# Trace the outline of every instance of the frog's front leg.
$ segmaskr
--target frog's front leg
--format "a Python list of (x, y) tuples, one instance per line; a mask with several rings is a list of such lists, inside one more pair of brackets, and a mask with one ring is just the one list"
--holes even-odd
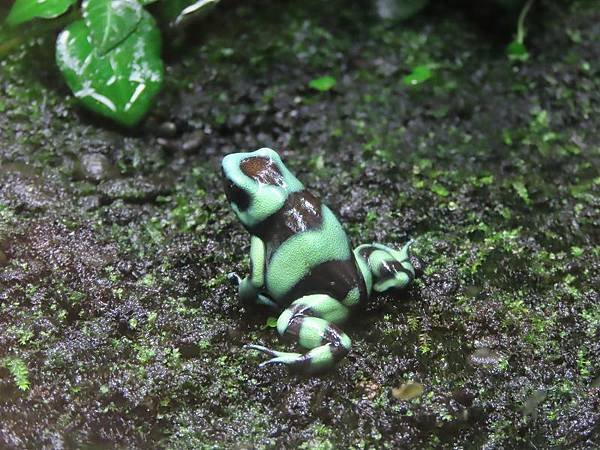
[(241, 302), (246, 305), (256, 303), (279, 309), (277, 304), (264, 294), (265, 280), (266, 247), (262, 239), (252, 235), (250, 247), (250, 275), (243, 279), (234, 274), (233, 276), (238, 283), (238, 291)]
[(258, 345), (247, 345), (246, 348), (258, 350), (274, 357), (262, 363), (261, 367), (270, 364), (283, 364), (304, 373), (309, 374), (324, 371), (332, 367), (349, 352), (351, 345), (351, 339), (336, 326), (347, 318), (349, 313), (348, 308), (338, 301), (327, 295), (316, 294), (302, 297), (291, 304), (278, 318), (277, 328), (280, 335), (291, 338), (301, 346), (309, 350), (305, 353), (283, 352), (277, 351)]
[(409, 259), (408, 251), (414, 241), (411, 240), (399, 251), (381, 244), (366, 244), (358, 246), (354, 251), (355, 258), (361, 271), (369, 293), (372, 289), (378, 292), (382, 292), (391, 289), (401, 289), (407, 286), (415, 277), (415, 271)]

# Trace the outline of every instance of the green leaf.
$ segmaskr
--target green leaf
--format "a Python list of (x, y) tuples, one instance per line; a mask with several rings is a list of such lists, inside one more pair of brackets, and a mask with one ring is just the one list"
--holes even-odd
[(512, 61), (521, 61), (523, 62), (529, 60), (529, 54), (525, 46), (522, 42), (515, 40), (508, 45), (506, 49), (506, 54), (508, 58)]
[(99, 54), (105, 54), (123, 41), (133, 32), (140, 21), (142, 16), (142, 6), (135, 0), (84, 0), (82, 6), (83, 15), (85, 23), (89, 30), (92, 41), (98, 49)]
[(160, 33), (151, 15), (144, 11), (137, 29), (117, 47), (105, 55), (99, 55), (90, 41), (89, 31), (82, 20), (71, 23), (57, 38), (56, 61), (67, 83), (77, 98), (88, 108), (98, 113), (128, 126), (132, 126), (139, 122), (150, 106), (153, 98), (160, 90), (163, 79), (163, 66), (160, 56)]
[(400, 387), (392, 389), (392, 396), (397, 399), (402, 400), (408, 401), (418, 397), (422, 395), (424, 391), (424, 386), (418, 382), (409, 381), (401, 385)]
[(524, 202), (529, 205), (531, 201), (530, 200), (529, 196), (528, 191), (525, 185), (522, 181), (514, 181), (512, 184), (513, 189), (514, 189)]
[(576, 257), (582, 256), (584, 252), (584, 251), (581, 247), (573, 246), (571, 248), (571, 254)]
[(439, 184), (435, 183), (431, 186), (431, 191), (435, 193), (439, 196), (441, 197), (445, 197), (449, 196), (450, 192), (443, 186)]
[(17, 25), (31, 20), (37, 18), (51, 19), (59, 16), (66, 12), (69, 7), (77, 1), (75, 0), (16, 0), (6, 20), (9, 25)]
[(309, 87), (322, 92), (327, 91), (331, 89), (335, 86), (337, 82), (335, 78), (331, 76), (324, 76), (319, 78), (314, 79), (309, 82)]
[(421, 65), (413, 68), (411, 73), (403, 77), (403, 83), (406, 85), (418, 85), (431, 78), (433, 74), (432, 71), (428, 65)]
[(266, 328), (276, 328), (278, 319), (275, 317), (271, 317), (273, 316), (269, 317), (268, 318), (266, 322), (265, 327)]

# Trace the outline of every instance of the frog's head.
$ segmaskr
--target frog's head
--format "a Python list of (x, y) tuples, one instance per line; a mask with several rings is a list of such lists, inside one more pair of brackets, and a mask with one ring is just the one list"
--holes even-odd
[(252, 228), (257, 225), (276, 212), (283, 206), (290, 193), (303, 190), (303, 186), (300, 182), (285, 166), (280, 157), (273, 149), (263, 148), (253, 152), (229, 154), (222, 159), (222, 169), (226, 195), (236, 215), (246, 228)]

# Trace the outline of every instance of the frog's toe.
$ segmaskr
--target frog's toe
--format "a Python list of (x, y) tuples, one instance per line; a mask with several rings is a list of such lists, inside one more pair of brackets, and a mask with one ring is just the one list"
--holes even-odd
[[(297, 365), (301, 359), (302, 355), (298, 353), (285, 353), (278, 356), (270, 359), (259, 364), (259, 367), (264, 367), (268, 365), (274, 364), (293, 365)], [(275, 352), (278, 353), (283, 353), (281, 352)]]
[(267, 354), (271, 356), (275, 356), (276, 352), (268, 348), (261, 345), (253, 344), (246, 344), (242, 347), (247, 350), (256, 350)]
[(251, 344), (244, 345), (244, 349), (255, 350), (259, 351), (273, 357), (270, 359), (261, 363), (258, 367), (263, 367), (270, 364), (280, 364), (293, 365), (297, 363), (301, 359), (303, 355), (299, 353), (287, 352), (282, 352), (273, 350), (268, 348), (261, 345)]

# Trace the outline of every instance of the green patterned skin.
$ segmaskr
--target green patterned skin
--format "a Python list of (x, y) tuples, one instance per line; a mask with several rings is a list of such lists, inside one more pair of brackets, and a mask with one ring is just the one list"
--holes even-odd
[(352, 251), (346, 234), (338, 220), (328, 207), (304, 188), (301, 182), (286, 168), (278, 154), (273, 150), (264, 148), (253, 152), (229, 154), (222, 160), (222, 168), (226, 194), (234, 213), (251, 235), (250, 258), (250, 275), (243, 279), (234, 274), (232, 278), (237, 279), (240, 299), (245, 305), (262, 304), (281, 311), (276, 325), (279, 334), (290, 338), (307, 351), (303, 352), (280, 352), (258, 345), (247, 345), (246, 348), (257, 350), (272, 357), (260, 365), (282, 364), (307, 374), (328, 370), (347, 354), (351, 347), (351, 340), (339, 327), (353, 311), (365, 305), (372, 293), (404, 288), (414, 277), (414, 269), (410, 262), (408, 253), (412, 240), (399, 251), (380, 244), (361, 245)]

